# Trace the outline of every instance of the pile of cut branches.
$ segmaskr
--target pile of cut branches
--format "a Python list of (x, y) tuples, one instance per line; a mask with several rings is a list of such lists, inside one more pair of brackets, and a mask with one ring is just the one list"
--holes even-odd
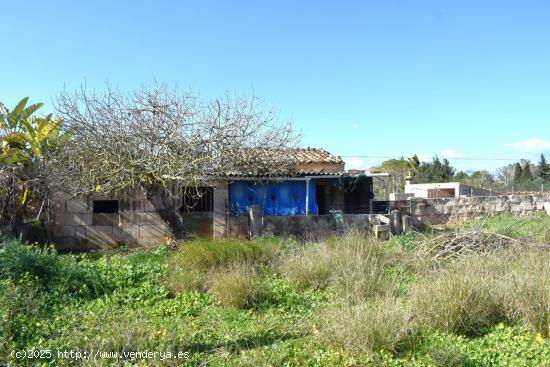
[(434, 259), (443, 259), (463, 256), (471, 254), (476, 254), (481, 255), (493, 253), (499, 251), (518, 245), (544, 248), (550, 250), (550, 244), (541, 244), (535, 243), (521, 239), (516, 239), (500, 234), (484, 231), (480, 226), (471, 230), (450, 232), (431, 238), (427, 238), (421, 242), (417, 249), (420, 253), (431, 255)]

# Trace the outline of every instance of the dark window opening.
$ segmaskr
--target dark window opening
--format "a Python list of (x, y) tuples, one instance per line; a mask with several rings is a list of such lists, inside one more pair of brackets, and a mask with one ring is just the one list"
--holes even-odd
[(183, 201), (180, 211), (188, 213), (211, 212), (213, 211), (213, 188), (209, 187), (200, 187), (191, 189), (187, 192), (185, 192), (182, 199)]
[(119, 204), (118, 200), (94, 200), (93, 203), (93, 213), (118, 213), (119, 211)]
[(389, 213), (390, 209), (390, 202), (388, 201), (373, 201), (373, 210), (372, 210), (374, 214), (382, 214)]
[(439, 198), (454, 197), (456, 196), (455, 189), (453, 188), (445, 189), (441, 189), (438, 188), (434, 189), (428, 189), (428, 198)]
[(370, 205), (374, 195), (372, 191), (372, 177), (369, 182), (360, 182), (352, 192), (344, 192), (344, 214), (363, 214), (370, 213), (371, 209)]
[(316, 201), (318, 209), (318, 213), (319, 215), (323, 215), (327, 214), (326, 209), (326, 205), (325, 186), (317, 185), (316, 188)]

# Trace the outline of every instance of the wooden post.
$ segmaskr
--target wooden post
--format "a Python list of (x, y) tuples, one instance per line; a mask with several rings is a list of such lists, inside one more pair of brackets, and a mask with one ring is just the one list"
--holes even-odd
[(398, 235), (402, 233), (402, 228), (400, 211), (398, 210), (394, 210), (390, 213), (392, 214), (391, 221), (390, 229), (392, 234), (396, 234)]
[(261, 207), (257, 205), (251, 205), (248, 212), (249, 230), (249, 237), (251, 238), (256, 237), (261, 235), (262, 228), (263, 224), (263, 215)]
[(305, 182), (306, 184), (306, 189), (305, 206), (306, 206), (305, 211), (305, 215), (308, 215), (309, 213), (309, 192), (310, 178), (306, 178)]
[(402, 218), (402, 226), (403, 224), (402, 232), (405, 233), (406, 233), (411, 230), (412, 225), (411, 222), (411, 216), (407, 215), (403, 215)]

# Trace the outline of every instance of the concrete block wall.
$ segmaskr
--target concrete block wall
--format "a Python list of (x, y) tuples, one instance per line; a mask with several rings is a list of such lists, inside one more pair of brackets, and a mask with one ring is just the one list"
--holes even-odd
[(526, 215), (545, 211), (545, 207), (550, 206), (550, 193), (548, 194), (518, 195), (506, 195), (479, 197), (442, 198), (434, 199), (414, 198), (410, 199), (410, 214), (414, 225), (418, 226), (424, 223), (439, 224), (488, 215), (508, 214), (515, 215)]
[[(166, 213), (175, 212), (182, 219), (186, 232), (208, 236), (212, 236), (214, 227), (214, 218), (221, 212), (216, 206), (221, 200), (214, 189), (214, 212), (180, 214), (179, 210), (182, 204), (182, 198), (171, 196), (165, 193), (158, 193), (146, 195), (142, 190), (131, 190), (119, 195), (73, 199), (65, 197), (59, 194), (54, 195), (51, 215), (53, 220), (48, 226), (48, 232), (50, 240), (60, 251), (82, 251), (94, 249), (101, 249), (123, 245), (131, 247), (156, 245), (164, 243), (173, 238), (173, 229), (167, 220)], [(93, 213), (93, 200), (118, 200), (119, 206), (119, 213)]]
[[(50, 239), (60, 251), (79, 251), (112, 247), (123, 244), (131, 247), (136, 246), (146, 246), (168, 241), (171, 234), (170, 228), (158, 213), (150, 201), (141, 190), (134, 190), (119, 196), (80, 198), (66, 198), (58, 194), (54, 197), (52, 217), (54, 222), (47, 225)], [(119, 213), (93, 213), (93, 200), (119, 200)], [(177, 203), (171, 202), (172, 206)]]

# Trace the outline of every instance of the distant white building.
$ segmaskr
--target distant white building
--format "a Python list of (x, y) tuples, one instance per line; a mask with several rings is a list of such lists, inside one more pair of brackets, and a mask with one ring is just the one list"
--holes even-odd
[(458, 182), (449, 182), (447, 183), (435, 183), (415, 184), (407, 183), (405, 186), (405, 194), (410, 197), (429, 198), (444, 198), (449, 197), (472, 196), (493, 196), (499, 194), (495, 190), (488, 189), (469, 185)]

